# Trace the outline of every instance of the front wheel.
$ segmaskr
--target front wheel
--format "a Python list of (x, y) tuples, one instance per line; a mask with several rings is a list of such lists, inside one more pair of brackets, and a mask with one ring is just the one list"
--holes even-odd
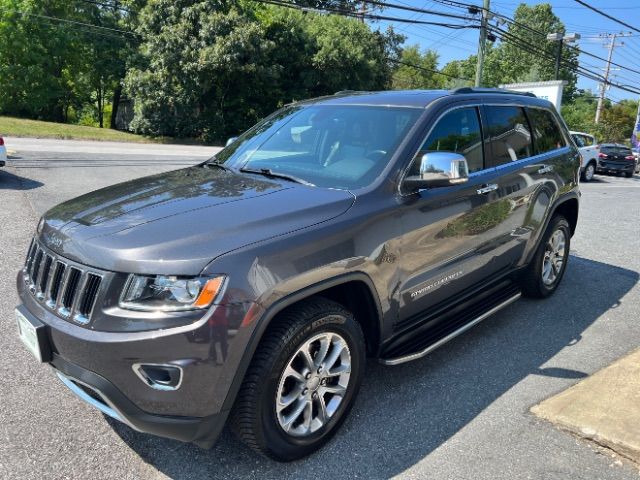
[(626, 178), (630, 178), (633, 177), (634, 173), (635, 172), (625, 172), (625, 176)]
[(595, 165), (591, 161), (585, 168), (582, 175), (582, 180), (586, 182), (589, 182), (593, 180), (595, 173), (596, 169)]
[(274, 320), (275, 324), (269, 329), (255, 354), (245, 378), (232, 413), (231, 426), (238, 437), (254, 451), (279, 461), (292, 461), (308, 455), (321, 447), (334, 435), (351, 408), (362, 381), (366, 357), (363, 333), (352, 314), (337, 303), (323, 298), (312, 298), (290, 308)]
[(550, 296), (557, 288), (565, 272), (569, 256), (571, 232), (567, 220), (561, 215), (556, 215), (551, 220), (544, 234), (541, 242), (531, 262), (524, 272), (521, 283), (524, 295), (536, 298), (544, 298)]

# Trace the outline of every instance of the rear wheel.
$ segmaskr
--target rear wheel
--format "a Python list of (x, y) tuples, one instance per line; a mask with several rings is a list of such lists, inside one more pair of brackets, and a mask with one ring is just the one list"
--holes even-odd
[(335, 302), (321, 298), (313, 298), (287, 309), (270, 329), (258, 348), (247, 373), (232, 413), (231, 424), (235, 433), (244, 443), (257, 452), (279, 461), (291, 461), (307, 455), (320, 448), (333, 436), (351, 408), (361, 383), (365, 364), (365, 344), (362, 331), (351, 313)]
[(531, 262), (524, 272), (522, 279), (522, 288), (525, 296), (537, 298), (545, 298), (552, 294), (557, 288), (564, 274), (569, 257), (571, 232), (567, 220), (561, 215), (555, 215), (547, 227), (540, 244)]

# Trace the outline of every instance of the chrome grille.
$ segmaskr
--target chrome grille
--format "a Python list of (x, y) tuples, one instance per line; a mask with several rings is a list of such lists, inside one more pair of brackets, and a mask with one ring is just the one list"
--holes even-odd
[(40, 245), (38, 241), (34, 239), (29, 249), (23, 272), (26, 285), (33, 296), (50, 310), (63, 317), (84, 325), (90, 322), (100, 290), (103, 278), (101, 274), (79, 265), (73, 264), (49, 251)]

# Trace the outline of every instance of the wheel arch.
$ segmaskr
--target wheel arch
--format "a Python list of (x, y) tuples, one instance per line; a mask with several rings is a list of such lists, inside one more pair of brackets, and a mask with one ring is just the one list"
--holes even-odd
[(545, 229), (551, 218), (557, 214), (562, 214), (566, 218), (569, 223), (572, 237), (574, 235), (577, 225), (579, 210), (579, 202), (577, 196), (570, 196), (570, 197), (558, 202), (555, 206), (546, 222)]
[[(355, 318), (361, 324), (367, 345), (367, 354), (374, 356), (378, 354), (382, 328), (383, 314), (380, 300), (371, 278), (363, 272), (353, 272), (325, 280), (309, 286), (285, 296), (269, 306), (261, 316), (246, 347), (240, 364), (236, 371), (222, 408), (225, 412), (232, 408), (249, 366), (259, 344), (275, 318), (286, 309), (306, 299), (316, 296), (324, 297), (342, 304), (354, 313)], [(354, 295), (345, 295), (345, 290), (351, 287), (356, 287), (359, 291)], [(375, 317), (368, 320), (362, 317), (372, 313)], [(352, 311), (353, 306), (357, 306), (356, 312)], [(364, 300), (361, 306), (357, 300)]]

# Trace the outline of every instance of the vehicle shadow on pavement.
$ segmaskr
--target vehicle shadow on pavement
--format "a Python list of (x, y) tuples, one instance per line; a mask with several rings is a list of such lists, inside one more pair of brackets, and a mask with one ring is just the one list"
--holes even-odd
[[(396, 367), (385, 367), (370, 361), (365, 380), (353, 411), (334, 439), (316, 454), (295, 463), (281, 464), (259, 457), (246, 448), (226, 430), (212, 450), (207, 451), (194, 446), (138, 433), (110, 419), (109, 423), (125, 442), (147, 462), (173, 479), (219, 478), (280, 478), (284, 477), (345, 478), (387, 478), (407, 470), (452, 437), (510, 389), (530, 375), (541, 375), (571, 380), (555, 388), (578, 381), (589, 373), (565, 368), (542, 368), (548, 361), (566, 347), (573, 348), (581, 341), (583, 332), (607, 312), (620, 306), (624, 296), (638, 283), (639, 273), (572, 255), (563, 283), (555, 295), (544, 301), (520, 300), (423, 359)], [(519, 410), (525, 416), (529, 407), (542, 399), (531, 396)]]
[(0, 190), (30, 190), (38, 188), (44, 185), (42, 182), (37, 181), (24, 177), (12, 173), (3, 168), (0, 168)]

